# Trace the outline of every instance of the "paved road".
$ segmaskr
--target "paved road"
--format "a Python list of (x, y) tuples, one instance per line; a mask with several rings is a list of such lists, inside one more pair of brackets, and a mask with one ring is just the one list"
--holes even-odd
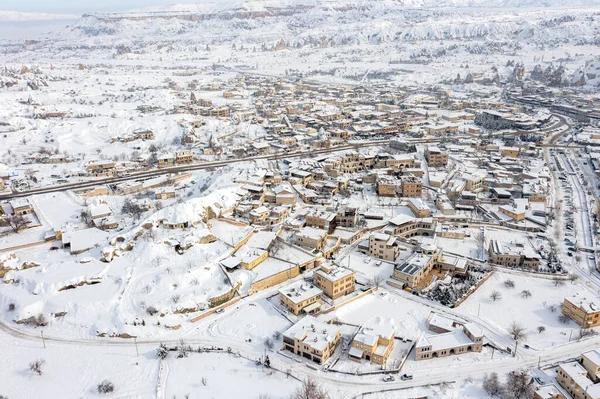
[[(378, 140), (345, 145), (326, 149), (264, 155), (220, 161), (206, 162), (197, 164), (181, 165), (165, 168), (137, 172), (125, 177), (116, 177), (102, 178), (86, 181), (45, 187), (24, 191), (0, 195), (0, 200), (4, 200), (37, 194), (64, 191), (82, 188), (94, 187), (98, 185), (119, 183), (144, 178), (150, 178), (168, 174), (228, 166), (234, 163), (246, 162), (250, 162), (258, 160), (271, 160), (302, 157), (326, 154), (341, 151), (389, 144), (389, 140)], [(412, 143), (425, 142), (425, 140), (406, 141)]]

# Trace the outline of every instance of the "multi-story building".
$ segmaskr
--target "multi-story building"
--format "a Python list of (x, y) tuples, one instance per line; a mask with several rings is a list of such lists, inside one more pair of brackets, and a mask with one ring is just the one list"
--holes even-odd
[(322, 211), (315, 209), (310, 209), (307, 213), (305, 219), (306, 226), (315, 227), (324, 230), (329, 233), (333, 232), (336, 226), (336, 213), (324, 211)]
[(574, 399), (600, 399), (600, 384), (594, 384), (588, 377), (588, 372), (578, 361), (570, 361), (572, 362), (563, 363), (559, 365), (556, 378), (560, 386), (567, 391), (570, 396)]
[(422, 184), (421, 180), (413, 176), (402, 176), (401, 181), (401, 189), (403, 197), (420, 197), (422, 194)]
[(327, 231), (319, 229), (312, 227), (303, 227), (296, 235), (296, 242), (298, 245), (321, 251), (325, 248), (326, 241), (328, 236)]
[(582, 353), (581, 358), (581, 363), (584, 368), (588, 371), (588, 374), (594, 383), (600, 382), (600, 349), (594, 349), (589, 351)]
[(359, 216), (359, 213), (357, 209), (344, 206), (340, 208), (337, 214), (336, 221), (336, 225), (342, 227), (353, 227), (357, 225)]
[(426, 244), (421, 246), (420, 252), (415, 252), (407, 258), (395, 265), (392, 278), (407, 284), (408, 287), (413, 288), (417, 287), (425, 281), (429, 276), (431, 272), (436, 265), (442, 253), (438, 248), (432, 245)]
[(395, 237), (384, 233), (374, 233), (369, 236), (368, 248), (364, 248), (370, 256), (392, 262), (396, 260), (400, 254), (400, 247)]
[(302, 312), (310, 314), (320, 310), (321, 306), (321, 302), (322, 290), (314, 286), (303, 281), (299, 281), (279, 290), (280, 303), (285, 306), (289, 311), (298, 316)]
[(429, 167), (445, 167), (448, 162), (448, 154), (443, 152), (437, 147), (432, 146), (425, 149), (425, 156), (427, 163)]
[(193, 151), (187, 150), (183, 150), (185, 151), (180, 151), (176, 152), (175, 158), (175, 162), (181, 164), (188, 164), (193, 163), (193, 158), (194, 154)]
[(594, 296), (590, 293), (584, 293), (580, 292), (564, 299), (562, 309), (562, 313), (574, 321), (583, 328), (590, 328), (600, 325), (600, 298)]
[(401, 214), (391, 219), (385, 230), (386, 233), (405, 238), (410, 238), (416, 236), (433, 236), (436, 223), (432, 218), (423, 218), (419, 219), (403, 214)]
[(474, 172), (464, 176), (465, 180), (465, 184), (464, 189), (471, 192), (477, 192), (483, 189), (485, 181), (487, 177), (487, 172), (482, 170), (478, 170)]
[(87, 170), (90, 175), (97, 177), (103, 177), (114, 176), (116, 173), (116, 163), (111, 161), (95, 161), (97, 162), (92, 162), (87, 165)]
[(398, 187), (398, 180), (391, 176), (384, 175), (382, 176), (377, 176), (377, 183), (376, 181), (377, 188), (377, 192), (379, 196), (388, 196), (392, 197), (397, 195)]
[(349, 351), (349, 359), (360, 361), (364, 359), (373, 363), (384, 365), (387, 361), (394, 348), (395, 331), (393, 327), (389, 326), (378, 326), (375, 328), (365, 328), (355, 336), (352, 342), (352, 347)]
[(354, 292), (355, 288), (355, 282), (354, 273), (352, 270), (336, 266), (322, 265), (319, 269), (315, 271), (315, 281), (317, 286), (329, 297), (333, 299), (336, 299)]
[(172, 154), (163, 154), (157, 158), (158, 166), (159, 167), (164, 167), (173, 166), (175, 162), (175, 156)]
[(283, 333), (283, 349), (288, 351), (319, 364), (323, 364), (331, 357), (340, 341), (341, 327), (333, 324), (327, 324), (317, 320), (312, 316), (306, 316)]

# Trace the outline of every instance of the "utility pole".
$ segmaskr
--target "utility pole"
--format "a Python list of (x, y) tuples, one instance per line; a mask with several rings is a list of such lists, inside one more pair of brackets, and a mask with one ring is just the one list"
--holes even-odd
[(570, 333), (569, 340), (570, 343), (571, 341), (572, 335), (573, 329), (572, 329)]
[(538, 370), (540, 368), (541, 360), (541, 356), (539, 356), (538, 363)]
[(43, 329), (41, 332), (41, 337), (43, 344), (44, 349), (46, 349), (45, 338), (44, 339)]
[(517, 342), (516, 340), (515, 344), (514, 355), (513, 357), (516, 357), (517, 353), (518, 340)]
[(479, 317), (480, 313), (481, 302), (480, 304), (479, 302), (478, 306), (478, 310), (477, 317)]
[(491, 359), (493, 359), (495, 351), (495, 347), (492, 347), (492, 352)]
[(136, 350), (136, 356), (139, 357), (139, 352), (137, 342), (137, 337), (134, 337), (134, 342)]

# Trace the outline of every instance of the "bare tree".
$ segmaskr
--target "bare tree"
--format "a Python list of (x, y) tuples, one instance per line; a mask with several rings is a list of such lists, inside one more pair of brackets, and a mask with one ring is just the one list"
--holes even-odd
[(97, 389), (99, 393), (106, 394), (114, 392), (115, 388), (114, 384), (108, 380), (105, 380), (98, 384)]
[(0, 226), (5, 227), (10, 227), (16, 234), (23, 228), (32, 222), (28, 220), (22, 215), (18, 215), (10, 215), (0, 219)]
[(514, 280), (508, 279), (504, 281), (504, 286), (507, 288), (514, 288), (515, 286)]
[(525, 338), (526, 337), (525, 328), (519, 323), (515, 321), (513, 321), (509, 327), (508, 332), (510, 337), (515, 340), (517, 341)]
[(506, 383), (504, 386), (502, 394), (503, 399), (510, 399), (514, 398), (525, 399), (532, 399), (534, 396), (534, 385), (531, 376), (524, 370), (522, 371), (514, 371), (508, 374)]
[(45, 360), (41, 359), (42, 360), (37, 360), (30, 363), (29, 365), (29, 369), (32, 373), (37, 375), (40, 376), (42, 375), (42, 367), (45, 362)]
[(377, 275), (378, 276), (374, 276), (372, 280), (372, 284), (373, 286), (379, 288), (384, 279), (381, 276)]
[(80, 217), (83, 222), (87, 225), (89, 226), (91, 222), (92, 221), (90, 212), (89, 211), (84, 209), (80, 213)]
[(528, 290), (524, 290), (521, 292), (521, 296), (524, 298), (528, 298), (532, 296), (531, 292)]
[(494, 372), (489, 375), (488, 377), (487, 373), (483, 381), (483, 389), (491, 396), (495, 396), (500, 394), (502, 390), (502, 385), (499, 380), (498, 374)]
[(326, 390), (321, 387), (315, 380), (309, 377), (309, 378), (303, 381), (302, 386), (297, 389), (290, 397), (290, 399), (330, 399), (330, 397)]
[(570, 320), (568, 316), (564, 315), (560, 315), (559, 317), (559, 321), (563, 324), (568, 324)]
[(501, 293), (499, 291), (495, 290), (490, 294), (490, 299), (492, 299), (494, 301), (500, 300), (502, 297)]
[(546, 330), (545, 326), (538, 326), (537, 329), (538, 333), (540, 333), (540, 334)]
[(579, 331), (579, 339), (580, 339), (597, 335), (598, 333), (597, 331), (591, 328), (581, 328)]
[(270, 338), (266, 338), (264, 342), (265, 346), (269, 349), (273, 349), (274, 345), (274, 343), (272, 339)]
[(564, 280), (560, 279), (554, 279), (554, 286), (557, 287), (564, 286), (565, 283)]

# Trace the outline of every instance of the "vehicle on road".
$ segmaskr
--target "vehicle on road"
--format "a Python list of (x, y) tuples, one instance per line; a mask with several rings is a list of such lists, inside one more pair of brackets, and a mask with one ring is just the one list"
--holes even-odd
[(414, 377), (410, 374), (404, 374), (399, 378), (404, 381), (408, 380), (412, 380), (413, 378)]

